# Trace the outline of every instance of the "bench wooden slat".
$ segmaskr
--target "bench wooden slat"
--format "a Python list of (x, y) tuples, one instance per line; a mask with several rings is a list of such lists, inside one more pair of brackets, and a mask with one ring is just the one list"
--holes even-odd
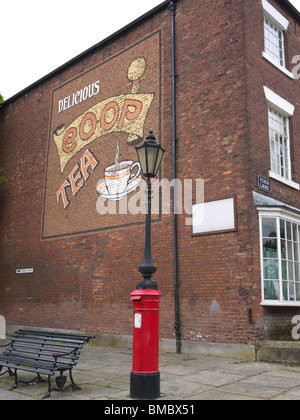
[[(3, 355), (4, 356), (10, 357), (12, 359), (15, 357), (23, 358), (25, 359), (39, 361), (52, 362), (53, 364), (53, 356), (52, 358), (48, 357), (49, 358), (45, 357), (48, 355), (42, 353), (35, 356), (22, 353), (19, 352), (9, 353), (4, 352)], [(75, 362), (74, 358), (68, 357), (64, 360), (63, 361), (63, 357), (59, 357), (59, 364), (62, 365), (71, 365), (76, 366), (76, 362)], [(0, 357), (0, 362), (1, 360), (1, 355)], [(51, 354), (48, 356), (52, 356)], [(78, 360), (78, 359), (79, 358), (75, 359)]]
[(52, 337), (41, 335), (27, 335), (17, 334), (13, 334), (12, 337), (16, 339), (20, 339), (21, 340), (25, 338), (27, 339), (38, 340), (53, 342), (64, 343), (72, 345), (76, 344), (78, 345), (82, 345), (86, 342), (83, 340), (79, 340), (63, 338), (56, 337)]
[[(35, 347), (27, 345), (23, 344), (25, 345), (18, 345), (10, 347), (13, 349), (18, 349), (18, 350), (23, 348), (28, 350), (28, 352), (34, 353), (37, 351), (41, 352), (42, 353), (43, 351), (48, 352), (53, 356), (55, 354), (67, 354), (71, 351), (68, 349), (61, 349), (63, 348), (58, 349), (47, 347)], [(78, 352), (78, 349), (74, 349), (79, 356), (80, 352)]]
[(79, 334), (75, 334), (59, 333), (55, 332), (39, 331), (24, 330), (20, 329), (19, 331), (18, 329), (18, 333), (36, 335), (41, 335), (51, 337), (64, 338), (78, 340), (82, 341), (87, 342), (92, 338), (94, 338), (94, 336)]
[(13, 363), (13, 364), (23, 368), (24, 367), (28, 367), (37, 369), (41, 369), (50, 372), (54, 372), (61, 369), (66, 367), (58, 362), (56, 365), (53, 360), (43, 361), (39, 361), (32, 359), (26, 359), (18, 357), (2, 356), (0, 356), (0, 362), (3, 363)]
[(14, 362), (16, 361), (7, 361), (1, 360), (1, 364), (3, 367), (7, 367), (7, 368), (20, 370), (32, 372), (37, 373), (44, 375), (49, 375), (53, 376), (56, 371), (45, 368), (39, 367), (28, 366), (16, 363)]
[(66, 343), (56, 342), (51, 342), (49, 343), (41, 340), (26, 338), (13, 338), (12, 342), (20, 343), (39, 344), (44, 346), (44, 345), (48, 344), (54, 347), (71, 348), (81, 349), (83, 346), (79, 344)]
[[(34, 352), (31, 350), (20, 348), (12, 348), (10, 352), (5, 352), (2, 354), (10, 354), (14, 351), (16, 351), (18, 353), (22, 353), (24, 356), (25, 358), (25, 355), (29, 355), (26, 357), (33, 357), (33, 355), (37, 355), (37, 359), (38, 358), (43, 355), (44, 356), (52, 357), (53, 359), (53, 352), (49, 352), (41, 351)], [(60, 356), (60, 359), (64, 359), (69, 360), (67, 359), (74, 360), (74, 361), (79, 359), (79, 353), (76, 353), (76, 355), (70, 354), (72, 355), (67, 354)]]

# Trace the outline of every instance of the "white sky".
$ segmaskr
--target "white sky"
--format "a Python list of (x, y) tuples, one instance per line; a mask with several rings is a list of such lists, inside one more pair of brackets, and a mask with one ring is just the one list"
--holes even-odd
[(163, 2), (165, 0), (52, 0), (48, 2), (40, 0), (0, 0), (1, 33), (0, 44), (0, 93), (7, 99), (41, 78), (73, 58), (106, 38)]
[[(153, 8), (163, 2), (163, 0), (53, 0), (49, 2), (44, 2), (40, 0), (0, 0), (1, 31), (0, 52), (0, 91), (6, 100), (68, 61), (104, 39)], [(290, 0), (294, 5), (300, 9), (300, 0)]]

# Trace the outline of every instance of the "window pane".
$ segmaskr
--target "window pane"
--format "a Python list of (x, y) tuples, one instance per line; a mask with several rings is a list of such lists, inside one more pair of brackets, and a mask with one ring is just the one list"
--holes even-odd
[(296, 300), (299, 301), (300, 301), (300, 284), (296, 284)]
[(286, 248), (287, 247), (286, 242), (285, 240), (281, 240), (281, 258), (286, 259), (287, 255)]
[(289, 241), (287, 243), (288, 258), (289, 260), (293, 260), (293, 243)]
[(277, 233), (276, 218), (264, 218), (262, 219), (262, 223), (263, 237), (266, 238), (275, 238), (277, 237)]
[(294, 283), (289, 283), (289, 299), (290, 301), (294, 301), (295, 299), (295, 287)]
[(273, 260), (267, 259), (269, 260), (264, 260), (263, 265), (264, 263), (264, 279), (268, 279), (270, 280), (275, 279), (279, 279), (278, 270), (278, 262), (277, 260)]
[(284, 300), (289, 300), (288, 295), (288, 291), (287, 282), (283, 282), (283, 296)]
[(293, 240), (294, 242), (298, 242), (298, 234), (297, 230), (298, 231), (296, 223), (295, 225), (294, 223), (292, 227), (293, 233)]
[(288, 279), (290, 280), (294, 280), (294, 266), (293, 262), (288, 262)]
[(291, 223), (289, 222), (286, 223), (287, 234), (287, 238), (288, 240), (292, 240), (292, 234)]
[(285, 222), (284, 220), (280, 220), (280, 235), (282, 236), (279, 236), (283, 239), (287, 238), (286, 237)]
[(282, 278), (283, 280), (287, 280), (287, 263), (286, 261), (282, 261)]
[(277, 260), (278, 256), (277, 243), (277, 239), (264, 239), (263, 242), (263, 254), (264, 258), (272, 258), (272, 259), (276, 258)]
[(264, 284), (265, 299), (270, 300), (278, 300), (279, 298), (279, 282), (271, 281), (265, 281)]
[(294, 259), (295, 261), (299, 261), (299, 245), (296, 243), (294, 243)]
[(300, 265), (299, 263), (295, 263), (295, 280), (296, 282), (300, 282)]

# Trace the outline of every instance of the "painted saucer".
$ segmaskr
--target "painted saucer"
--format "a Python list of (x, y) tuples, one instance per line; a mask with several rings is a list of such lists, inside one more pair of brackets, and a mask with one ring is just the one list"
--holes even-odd
[(109, 193), (107, 189), (106, 184), (104, 180), (102, 180), (97, 184), (96, 189), (98, 195), (105, 199), (107, 199), (111, 201), (119, 201), (126, 197), (127, 195), (131, 193), (137, 189), (141, 182), (142, 177), (140, 175), (139, 177), (132, 181), (128, 183), (126, 190), (124, 192), (116, 194), (109, 194)]

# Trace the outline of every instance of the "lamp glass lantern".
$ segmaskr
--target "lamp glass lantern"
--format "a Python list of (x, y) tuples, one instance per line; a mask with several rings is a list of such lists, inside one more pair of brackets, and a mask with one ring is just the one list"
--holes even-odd
[(156, 143), (156, 140), (152, 128), (144, 144), (136, 148), (137, 153), (143, 175), (146, 178), (155, 178), (157, 174), (160, 167), (161, 163), (165, 150), (160, 145)]

